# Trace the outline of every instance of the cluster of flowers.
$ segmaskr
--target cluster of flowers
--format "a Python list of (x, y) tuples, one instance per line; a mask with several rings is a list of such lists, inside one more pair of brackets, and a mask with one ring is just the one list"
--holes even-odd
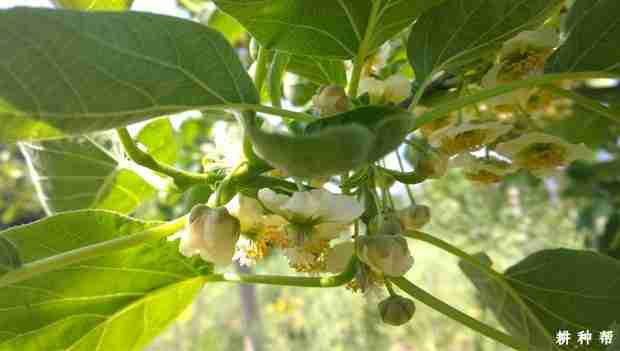
[(418, 229), (429, 221), (431, 211), (425, 206), (414, 206), (386, 215), (380, 220), (375, 220), (364, 233), (353, 233), (353, 223), (365, 212), (362, 204), (352, 196), (331, 193), (323, 189), (295, 192), (290, 196), (277, 193), (269, 189), (260, 189), (257, 199), (238, 194), (226, 207), (212, 208), (201, 204), (191, 210), (186, 228), (169, 239), (180, 239), (180, 253), (189, 257), (196, 255), (217, 265), (225, 266), (235, 260), (245, 265), (250, 265), (267, 256), (272, 249), (280, 250), (288, 259), (290, 267), (300, 272), (315, 273), (324, 272), (339, 273), (343, 271), (354, 254), (370, 268), (374, 276), (402, 276), (411, 268), (413, 261), (405, 239), (399, 235), (402, 231)]
[[(518, 90), (486, 101), (482, 104), (459, 111), (422, 127), (420, 133), (433, 148), (426, 151), (433, 157), (427, 157), (426, 162), (431, 164), (421, 168), (436, 177), (443, 175), (449, 166), (463, 168), (468, 179), (482, 184), (497, 183), (508, 175), (524, 169), (537, 176), (544, 176), (578, 159), (584, 159), (591, 156), (591, 152), (584, 144), (572, 144), (559, 137), (544, 132), (543, 128), (547, 122), (565, 118), (572, 114), (571, 101), (563, 98), (554, 97), (545, 90), (533, 88)], [(558, 35), (554, 29), (544, 28), (536, 31), (525, 31), (505, 43), (497, 56), (493, 65), (473, 89), (490, 89), (499, 85), (543, 74), (544, 64), (558, 44)], [(422, 113), (427, 108), (420, 106), (415, 112)]]
[[(544, 176), (578, 159), (591, 157), (591, 153), (585, 145), (569, 143), (559, 137), (543, 132), (547, 123), (563, 119), (572, 115), (572, 101), (553, 95), (544, 89), (530, 88), (516, 90), (454, 113), (423, 126), (419, 132), (423, 140), (416, 162), (416, 171), (427, 178), (438, 178), (444, 175), (449, 167), (463, 168), (468, 179), (482, 184), (497, 183), (508, 175), (524, 169), (535, 175)], [(500, 85), (543, 74), (545, 62), (559, 44), (557, 30), (545, 27), (535, 31), (524, 31), (506, 42), (496, 56), (491, 67), (480, 79), (469, 81), (461, 88), (467, 90), (491, 89)], [(361, 79), (359, 94), (368, 94), (370, 104), (401, 103), (411, 94), (411, 84), (404, 76), (396, 74), (382, 81), (370, 76)], [(351, 106), (344, 91), (341, 87), (326, 87), (314, 99), (315, 109), (321, 117), (348, 110)], [(418, 105), (414, 111), (417, 116), (428, 110), (426, 106)], [(571, 83), (561, 83), (560, 86), (568, 87)]]

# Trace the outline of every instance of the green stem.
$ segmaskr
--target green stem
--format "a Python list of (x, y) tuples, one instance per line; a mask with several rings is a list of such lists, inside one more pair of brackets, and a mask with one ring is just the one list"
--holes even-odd
[(69, 265), (89, 259), (98, 257), (143, 244), (148, 241), (155, 240), (174, 234), (183, 228), (186, 222), (186, 218), (182, 217), (175, 220), (143, 231), (138, 233), (83, 247), (52, 256), (27, 263), (15, 270), (10, 271), (0, 277), (0, 288), (29, 279), (37, 275), (60, 269)]
[(155, 159), (149, 154), (138, 148), (126, 128), (118, 128), (117, 133), (125, 150), (131, 160), (140, 165), (155, 171), (166, 175), (174, 179), (176, 185), (183, 189), (184, 189), (194, 184), (203, 183), (210, 183), (218, 180), (222, 177), (220, 175), (208, 173), (204, 174), (189, 172), (175, 168), (160, 162)]
[(441, 118), (447, 117), (449, 113), (460, 109), (469, 105), (475, 104), (494, 97), (509, 93), (517, 89), (530, 88), (542, 85), (547, 85), (556, 81), (565, 80), (581, 80), (597, 78), (620, 78), (620, 74), (609, 72), (570, 72), (572, 73), (549, 74), (501, 85), (497, 87), (479, 92), (479, 93), (463, 97), (440, 105), (432, 110), (421, 115), (414, 120), (412, 131), (425, 124)]
[(227, 110), (248, 111), (252, 111), (261, 112), (270, 115), (279, 116), (285, 118), (296, 120), (302, 122), (311, 122), (317, 119), (312, 116), (301, 112), (292, 111), (280, 108), (261, 105), (255, 104), (245, 104), (239, 103), (241, 104), (215, 105), (202, 107), (201, 110), (214, 110), (223, 111)]
[(394, 284), (414, 298), (441, 313), (455, 320), (488, 337), (516, 350), (522, 351), (526, 351), (530, 350), (529, 345), (505, 333), (475, 319), (437, 298), (406, 279), (401, 277), (399, 278), (389, 278)]
[(284, 74), (290, 58), (288, 54), (281, 52), (276, 52), (273, 57), (269, 70), (268, 75), (268, 82), (267, 86), (271, 103), (271, 105), (277, 108), (281, 108), (282, 104), (282, 82)]
[(258, 89), (259, 94), (261, 90), (268, 73), (268, 65), (271, 58), (271, 53), (267, 50), (261, 47), (260, 46), (258, 53), (256, 64), (256, 69), (254, 77), (254, 81), (257, 91)]
[(353, 279), (356, 272), (357, 264), (357, 260), (352, 258), (344, 272), (337, 275), (325, 277), (305, 277), (274, 275), (250, 275), (230, 273), (218, 274), (213, 274), (206, 276), (206, 282), (229, 282), (240, 283), (261, 284), (283, 286), (312, 287), (317, 287), (321, 288), (334, 287), (345, 285)]
[(546, 85), (541, 87), (553, 94), (570, 99), (574, 101), (586, 109), (599, 114), (608, 118), (616, 122), (620, 122), (620, 111), (608, 108), (599, 102), (595, 100), (582, 95), (576, 93), (572, 91), (563, 89), (550, 85)]
[(381, 4), (381, 1), (373, 1), (367, 27), (359, 47), (357, 55), (355, 60), (351, 78), (349, 85), (348, 95), (352, 98), (357, 97), (361, 74), (372, 43), (372, 39), (377, 20)]
[[(410, 201), (410, 205), (412, 205), (412, 206), (416, 204), (416, 202), (409, 186), (409, 184), (403, 184), (405, 187), (407, 195)], [(401, 173), (405, 173), (404, 168), (403, 162), (398, 149), (395, 152)]]

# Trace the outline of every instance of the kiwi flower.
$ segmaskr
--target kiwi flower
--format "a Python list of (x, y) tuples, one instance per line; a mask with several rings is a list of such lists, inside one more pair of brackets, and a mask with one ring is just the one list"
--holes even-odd
[(500, 154), (512, 159), (513, 163), (517, 166), (528, 170), (535, 175), (546, 175), (559, 167), (566, 166), (578, 159), (586, 159), (592, 156), (592, 152), (583, 144), (571, 144), (558, 137), (538, 132), (523, 135), (517, 138), (497, 145), (496, 151)]

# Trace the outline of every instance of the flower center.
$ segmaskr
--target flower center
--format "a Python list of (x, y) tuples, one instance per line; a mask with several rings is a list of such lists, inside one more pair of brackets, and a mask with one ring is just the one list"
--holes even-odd
[(559, 145), (550, 143), (535, 143), (517, 154), (516, 161), (525, 168), (534, 170), (539, 169), (552, 168), (562, 166), (565, 164), (566, 158), (566, 149)]
[(542, 51), (530, 50), (526, 50), (513, 53), (502, 60), (502, 67), (498, 75), (498, 80), (504, 82), (508, 82), (521, 79), (531, 72), (542, 69), (548, 56), (550, 51), (546, 50)]
[(458, 134), (453, 137), (444, 139), (441, 145), (441, 151), (451, 155), (457, 154), (464, 151), (475, 149), (483, 145), (486, 138), (486, 134), (484, 130), (478, 129), (463, 132)]
[(497, 174), (484, 170), (480, 170), (476, 172), (469, 172), (465, 173), (465, 177), (469, 180), (481, 183), (487, 184), (491, 184), (499, 182), (504, 178)]

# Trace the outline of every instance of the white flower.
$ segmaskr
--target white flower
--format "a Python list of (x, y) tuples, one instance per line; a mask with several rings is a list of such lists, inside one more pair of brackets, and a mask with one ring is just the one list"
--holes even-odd
[(429, 142), (432, 146), (437, 147), (446, 155), (454, 155), (466, 151), (474, 150), (493, 142), (503, 135), (507, 133), (512, 129), (511, 125), (506, 124), (499, 122), (495, 122), (475, 123), (465, 122), (459, 125), (450, 126), (440, 129), (430, 135)]
[(267, 209), (283, 217), (291, 223), (309, 227), (311, 237), (318, 237), (329, 240), (337, 237), (339, 233), (346, 229), (350, 223), (359, 217), (363, 213), (364, 209), (360, 203), (354, 198), (350, 196), (340, 195), (333, 194), (323, 189), (318, 189), (301, 192), (296, 192), (291, 196), (284, 195), (276, 193), (270, 189), (261, 189), (258, 193), (259, 200), (264, 204)]
[(386, 87), (384, 82), (376, 79), (372, 77), (365, 77), (360, 80), (358, 91), (359, 95), (363, 95), (364, 93), (368, 93), (371, 103), (378, 103), (382, 101), (385, 91)]
[(524, 31), (504, 43), (500, 54), (503, 56), (508, 56), (517, 52), (537, 51), (554, 49), (559, 43), (559, 37), (558, 33), (554, 28), (548, 27), (544, 27), (534, 31)]
[(411, 92), (412, 85), (410, 81), (405, 76), (396, 74), (389, 77), (384, 81), (385, 86), (384, 93), (384, 98), (389, 102), (397, 104), (403, 101), (408, 98)]
[(476, 157), (468, 153), (457, 156), (451, 163), (452, 167), (464, 168), (466, 178), (477, 183), (487, 184), (500, 182), (504, 177), (517, 171), (518, 171), (518, 167), (509, 162), (500, 159), (496, 157)]
[[(513, 38), (505, 42), (500, 53), (499, 62), (490, 69), (481, 80), (482, 87), (490, 89), (502, 84), (542, 74), (543, 72), (545, 61), (552, 52), (554, 47), (558, 45), (559, 37), (556, 31), (551, 28), (546, 27), (536, 31), (526, 31), (522, 32)], [(487, 104), (493, 107), (516, 105), (524, 106), (535, 91), (534, 89), (518, 89), (510, 93), (495, 97), (486, 101)]]
[(537, 175), (544, 175), (556, 168), (568, 165), (578, 159), (586, 159), (592, 156), (592, 152), (583, 144), (571, 144), (558, 137), (538, 132), (526, 134), (518, 138), (502, 143), (497, 146), (496, 151), (501, 154), (512, 159), (514, 164), (519, 167), (524, 168)]
[(204, 260), (221, 266), (225, 266), (231, 263), (235, 249), (235, 245), (239, 237), (239, 221), (235, 218), (231, 216), (225, 208), (211, 208), (205, 205), (197, 205), (191, 211), (188, 217), (188, 221), (185, 229), (169, 238), (169, 240), (180, 239), (179, 252), (188, 258), (198, 254)]
[(384, 102), (399, 103), (406, 99), (410, 95), (412, 86), (410, 81), (403, 75), (396, 74), (389, 77), (384, 81), (381, 81), (371, 77), (366, 77), (361, 79), (359, 85), (359, 95), (366, 93), (368, 93), (370, 100), (373, 104)]

